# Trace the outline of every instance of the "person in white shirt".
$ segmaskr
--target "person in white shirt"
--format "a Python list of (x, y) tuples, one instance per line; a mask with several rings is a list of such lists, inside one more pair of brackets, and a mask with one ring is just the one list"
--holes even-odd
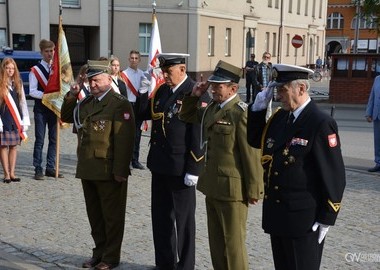
[(139, 101), (139, 89), (143, 86), (142, 82), (147, 82), (147, 78), (142, 70), (138, 68), (138, 66), (141, 60), (140, 52), (136, 50), (131, 50), (128, 58), (129, 62), (129, 67), (122, 72), (121, 75), (125, 82), (127, 86), (127, 97), (129, 101), (132, 105), (135, 111), (136, 134), (135, 139), (135, 143), (132, 160), (131, 164), (133, 168), (144, 170), (145, 168), (139, 161), (140, 143), (142, 131), (141, 127), (143, 123), (143, 119), (139, 118), (137, 111), (136, 113), (137, 104)]
[[(29, 80), (30, 96), (35, 99), (35, 103), (33, 111), (34, 112), (35, 128), (35, 140), (33, 154), (33, 165), (35, 168), (35, 180), (44, 180), (43, 168), (42, 167), (42, 154), (46, 129), (46, 125), (48, 128), (48, 145), (46, 165), (45, 176), (54, 177), (56, 176), (55, 166), (56, 162), (57, 125), (57, 117), (54, 112), (47, 107), (42, 102), (42, 98), (48, 82), (51, 67), (51, 63), (54, 55), (55, 44), (50, 40), (42, 39), (39, 44), (42, 57), (41, 62), (34, 66), (33, 66), (29, 75)], [(58, 178), (63, 178), (63, 174), (58, 174)]]

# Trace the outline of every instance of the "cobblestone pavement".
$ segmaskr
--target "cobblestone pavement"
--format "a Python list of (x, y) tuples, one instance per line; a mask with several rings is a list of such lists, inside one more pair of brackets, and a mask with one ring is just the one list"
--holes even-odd
[[(75, 150), (76, 146), (76, 138), (71, 132), (70, 128), (61, 130), (61, 143), (60, 168), (65, 178), (56, 180), (52, 178), (42, 181), (33, 180), (32, 153), (34, 138), (33, 126), (29, 132), (30, 141), (19, 147), (17, 167), (18, 176), (22, 178), (21, 183), (0, 184), (1, 209), (0, 214), (0, 269), (80, 269), (81, 263), (90, 256), (93, 243), (86, 214), (82, 190), (79, 180), (74, 178), (76, 162)], [(380, 226), (379, 222), (380, 210), (380, 174), (369, 174), (359, 170), (347, 168), (347, 186), (340, 215), (335, 226), (330, 228), (325, 246), (321, 269), (380, 269)], [(150, 214), (150, 170), (135, 170), (129, 180), (125, 233), (122, 251), (122, 262), (118, 269), (144, 270), (154, 268), (154, 258)], [(250, 269), (273, 269), (273, 265), (269, 239), (261, 230), (261, 204), (249, 208), (247, 244), (249, 255)], [(203, 270), (212, 269), (208, 245), (204, 196), (197, 191), (197, 200), (196, 269)], [(141, 148), (141, 160), (144, 165), (148, 148), (148, 134), (142, 137)]]

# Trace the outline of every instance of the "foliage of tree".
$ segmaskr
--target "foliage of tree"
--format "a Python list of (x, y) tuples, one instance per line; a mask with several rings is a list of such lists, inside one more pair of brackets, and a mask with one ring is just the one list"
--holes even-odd
[[(380, 0), (360, 0), (361, 4), (362, 2), (362, 15), (368, 18), (372, 17), (373, 19), (376, 23), (377, 27), (377, 30), (380, 34)], [(358, 1), (359, 3), (359, 0), (357, 0)]]

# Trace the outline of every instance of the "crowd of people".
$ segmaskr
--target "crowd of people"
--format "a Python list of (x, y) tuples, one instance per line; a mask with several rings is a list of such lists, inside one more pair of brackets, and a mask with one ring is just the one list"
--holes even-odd
[[(246, 227), (249, 205), (254, 206), (263, 201), (263, 228), (270, 236), (275, 269), (319, 269), (326, 234), (337, 218), (345, 186), (345, 173), (336, 121), (319, 110), (308, 94), (310, 86), (308, 79), (313, 70), (292, 65), (270, 64), (271, 54), (265, 51), (259, 64), (252, 55), (245, 68), (247, 77), (247, 102), (240, 100), (238, 92), (242, 69), (220, 60), (206, 82), (195, 82), (187, 73), (187, 54), (162, 53), (157, 56), (165, 82), (151, 95), (149, 75), (138, 68), (142, 55), (136, 50), (131, 50), (128, 57), (129, 65), (124, 71), (120, 70), (120, 60), (114, 56), (90, 60), (82, 66), (75, 80), (64, 97), (60, 121), (73, 124), (73, 131), (77, 136), (77, 166), (75, 176), (81, 180), (88, 218), (95, 247), (89, 260), (83, 262), (82, 267), (103, 270), (113, 269), (119, 265), (124, 232), (128, 179), (135, 169), (144, 169), (139, 156), (141, 131), (144, 121), (151, 120), (151, 131), (147, 167), (151, 173), (151, 215), (156, 270), (193, 270), (195, 266), (196, 231), (195, 227), (196, 189), (205, 195), (210, 253), (213, 268), (217, 270), (249, 269), (246, 241)], [(15, 172), (17, 147), (25, 137), (30, 121), (23, 89), (16, 63), (10, 57), (2, 61), (0, 72), (0, 156), (4, 174), (3, 183), (20, 181)], [(65, 177), (56, 170), (56, 129), (59, 122), (56, 116), (41, 100), (46, 89), (54, 53), (54, 42), (41, 39), (40, 46), (42, 61), (31, 69), (29, 78), (30, 94), (34, 99), (35, 141), (33, 154), (34, 178), (39, 181), (47, 177)], [(271, 114), (271, 107), (275, 89), (282, 108)], [(48, 149), (45, 167), (42, 162), (42, 151), (48, 127)], [(368, 113), (368, 121), (373, 114)]]

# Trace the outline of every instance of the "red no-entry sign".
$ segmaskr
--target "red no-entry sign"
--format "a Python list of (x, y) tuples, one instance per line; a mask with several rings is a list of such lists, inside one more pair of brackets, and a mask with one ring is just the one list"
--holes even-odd
[(301, 36), (300, 35), (296, 35), (292, 38), (291, 42), (293, 46), (293, 47), (298, 48), (302, 46), (303, 44), (303, 40)]

